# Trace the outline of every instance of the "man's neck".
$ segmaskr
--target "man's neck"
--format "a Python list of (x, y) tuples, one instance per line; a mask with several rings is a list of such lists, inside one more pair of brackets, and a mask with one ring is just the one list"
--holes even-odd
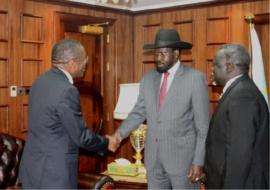
[(71, 84), (73, 84), (74, 83), (73, 78), (68, 69), (68, 68), (65, 67), (61, 64), (54, 64), (55, 68), (56, 67), (64, 73), (68, 79)]

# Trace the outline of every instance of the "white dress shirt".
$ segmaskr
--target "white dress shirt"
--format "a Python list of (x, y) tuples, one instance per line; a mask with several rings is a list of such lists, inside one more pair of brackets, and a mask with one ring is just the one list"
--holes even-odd
[(231, 85), (234, 81), (243, 75), (244, 74), (239, 74), (241, 75), (238, 75), (232, 78), (228, 81), (227, 82), (224, 87), (221, 95), (219, 96), (222, 97), (222, 96)]
[[(169, 74), (167, 84), (166, 94), (168, 92), (169, 88), (171, 85), (174, 78), (175, 74), (178, 69), (180, 65), (181, 64), (179, 60), (178, 59), (177, 63), (174, 64), (173, 67), (172, 67), (167, 71)], [(161, 87), (164, 77), (164, 72), (162, 75), (160, 86)]]

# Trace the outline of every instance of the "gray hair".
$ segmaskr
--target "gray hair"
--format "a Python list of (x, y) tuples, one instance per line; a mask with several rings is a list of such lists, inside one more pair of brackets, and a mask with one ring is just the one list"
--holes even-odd
[(225, 58), (226, 62), (231, 63), (237, 66), (239, 70), (243, 73), (247, 73), (249, 71), (250, 57), (248, 52), (242, 45), (236, 44), (224, 44), (226, 45), (222, 45), (218, 50), (218, 52), (215, 57), (215, 58), (218, 62), (221, 59)]
[(65, 39), (64, 39), (55, 44), (52, 50), (52, 63), (55, 64), (64, 64), (69, 62), (69, 61), (78, 59), (79, 53), (80, 52), (82, 47), (81, 43), (75, 40)]

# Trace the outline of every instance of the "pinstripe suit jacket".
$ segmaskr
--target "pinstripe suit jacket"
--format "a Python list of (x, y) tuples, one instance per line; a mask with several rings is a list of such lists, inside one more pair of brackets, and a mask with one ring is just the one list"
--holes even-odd
[(118, 129), (122, 137), (127, 137), (132, 130), (133, 130), (146, 119), (148, 127), (145, 149), (145, 163), (147, 171), (153, 168), (157, 155), (167, 171), (173, 174), (187, 175), (187, 172), (192, 163), (196, 165), (204, 165), (205, 144), (209, 123), (209, 103), (207, 87), (205, 78), (202, 73), (191, 68), (180, 65), (175, 75), (172, 83), (167, 93), (161, 111), (157, 111), (158, 100), (161, 78), (161, 74), (154, 70), (151, 71), (144, 76), (140, 84), (140, 90), (137, 102), (132, 111), (127, 118)]

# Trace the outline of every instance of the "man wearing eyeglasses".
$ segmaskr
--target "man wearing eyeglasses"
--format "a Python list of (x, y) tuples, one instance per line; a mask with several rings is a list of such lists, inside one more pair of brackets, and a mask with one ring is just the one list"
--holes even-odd
[(140, 84), (140, 90), (137, 102), (133, 109), (126, 119), (115, 133), (115, 137), (120, 141), (128, 136), (132, 130), (136, 129), (141, 123), (147, 120), (147, 133), (145, 145), (145, 164), (147, 173), (148, 189), (180, 189), (199, 188), (198, 182), (202, 177), (202, 166), (204, 165), (205, 143), (209, 122), (209, 103), (207, 85), (206, 79), (202, 73), (192, 68), (187, 67), (183, 65), (180, 60), (181, 49), (191, 49), (191, 44), (180, 40), (180, 37), (177, 31), (172, 29), (160, 29), (156, 35), (155, 44), (144, 45), (144, 49), (155, 49), (155, 57), (156, 69), (149, 71), (143, 78)]

